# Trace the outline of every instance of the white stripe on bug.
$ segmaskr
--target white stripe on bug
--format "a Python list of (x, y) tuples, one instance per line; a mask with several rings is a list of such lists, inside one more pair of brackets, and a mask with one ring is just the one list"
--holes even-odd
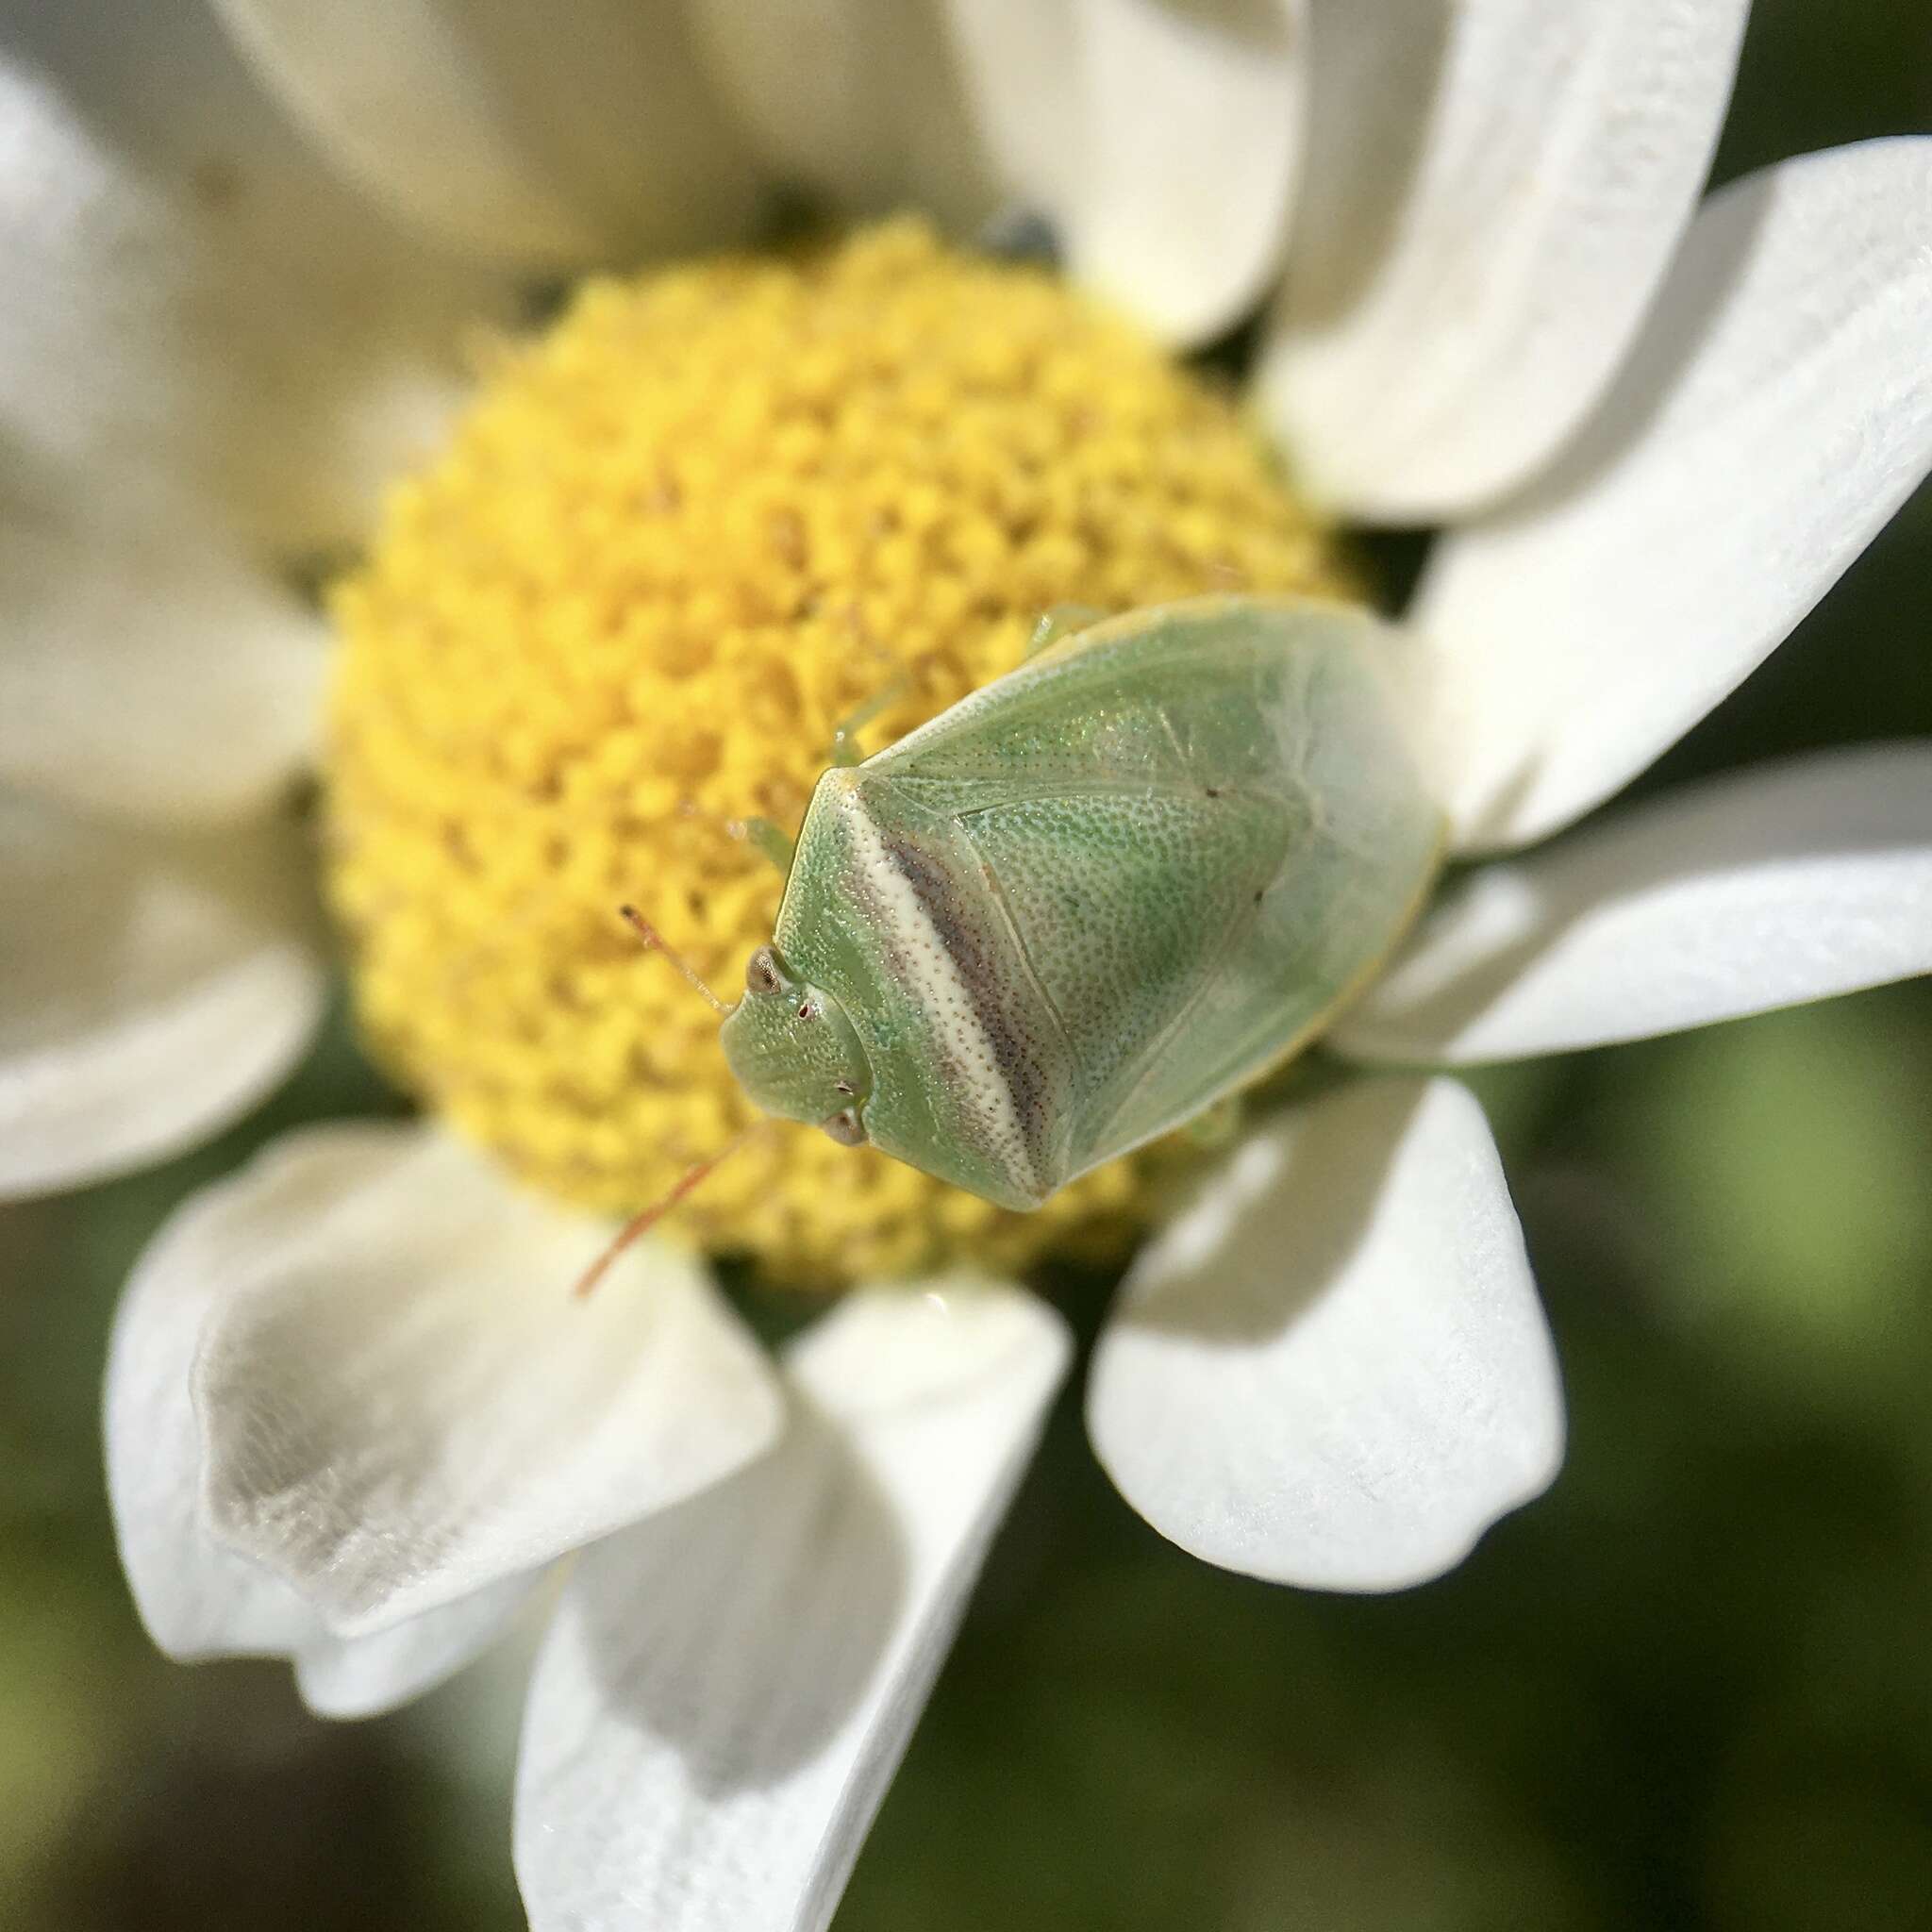
[(1039, 1177), (1009, 1084), (1002, 1071), (990, 1035), (966, 979), (927, 909), (862, 801), (858, 773), (841, 776), (834, 789), (835, 807), (849, 837), (857, 871), (873, 901), (872, 909), (919, 1008), (934, 1018), (934, 1044), (956, 1084), (953, 1090), (978, 1126), (985, 1145), (1020, 1185), (1038, 1192)]

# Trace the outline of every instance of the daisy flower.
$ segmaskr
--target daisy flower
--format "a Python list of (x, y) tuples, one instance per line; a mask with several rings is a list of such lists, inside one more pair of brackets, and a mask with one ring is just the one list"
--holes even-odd
[[(8, 2), (0, 94), (0, 405), (6, 428), (0, 1186), (66, 1187), (158, 1158), (237, 1116), (302, 1053), (326, 986), (303, 852), (315, 849), (366, 1035), (425, 1115), (295, 1134), (175, 1214), (128, 1285), (108, 1370), (108, 1473), (126, 1571), (149, 1631), (173, 1656), (287, 1655), (312, 1707), (345, 1717), (398, 1704), (547, 1607), (520, 1750), (515, 1855), (535, 1927), (821, 1925), (828, 1919), (1070, 1355), (1062, 1322), (1022, 1283), (1041, 1255), (1131, 1241), (1158, 1189), (1144, 1156), (1017, 1218), (818, 1136), (767, 1136), (582, 1303), (567, 1294), (613, 1212), (638, 1206), (743, 1121), (707, 1013), (610, 917), (634, 895), (709, 974), (740, 972), (777, 900), (745, 822), (793, 823), (844, 719), (882, 743), (1014, 663), (1033, 614), (1062, 600), (1129, 609), (1210, 591), (1357, 595), (1342, 525), (1443, 527), (1403, 626), (1403, 708), (1461, 858), (1399, 954), (1323, 1042), (1335, 1080), (1247, 1130), (1134, 1257), (1086, 1384), (1091, 1438), (1124, 1497), (1163, 1534), (1215, 1563), (1303, 1586), (1388, 1590), (1436, 1575), (1555, 1474), (1563, 1438), (1559, 1378), (1498, 1159), (1477, 1102), (1444, 1068), (1622, 1041), (1860, 988), (1932, 968), (1932, 747), (1885, 744), (1746, 774), (1577, 826), (1748, 675), (1823, 595), (1932, 464), (1932, 142), (1885, 140), (1780, 164), (1698, 202), (1745, 20), (1742, 0), (1473, 0), (1465, 6), (1093, 0), (516, 8), (250, 0), (49, 9)], [(756, 1344), (713, 1276), (715, 1256), (844, 1291), (774, 1360)], [(1259, 314), (1245, 398), (1178, 358)], [(786, 196), (847, 223), (846, 240), (758, 247)], [(940, 242), (1044, 226), (1064, 274)]]

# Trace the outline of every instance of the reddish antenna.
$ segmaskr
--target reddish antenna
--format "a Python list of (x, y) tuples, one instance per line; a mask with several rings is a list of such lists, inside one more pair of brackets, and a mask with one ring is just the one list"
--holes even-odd
[(770, 1120), (760, 1120), (741, 1130), (716, 1154), (694, 1165), (658, 1200), (627, 1222), (576, 1282), (573, 1293), (576, 1299), (587, 1299), (617, 1258), (674, 1208), (696, 1190), (719, 1166), (752, 1138), (774, 1124)]
[(721, 1016), (731, 1010), (724, 1002), (719, 999), (685, 958), (671, 946), (655, 928), (633, 906), (625, 905), (618, 908), (620, 915), (637, 933), (646, 948), (661, 952)]

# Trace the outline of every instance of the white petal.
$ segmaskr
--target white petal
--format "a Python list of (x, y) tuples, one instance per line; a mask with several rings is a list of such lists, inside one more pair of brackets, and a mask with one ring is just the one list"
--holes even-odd
[(1087, 1415), (1094, 1449), (1126, 1499), (1162, 1534), (1208, 1561), (1264, 1578), (1319, 1588), (1378, 1591), (1422, 1582), (1457, 1564), (1495, 1519), (1545, 1489), (1560, 1462), (1563, 1424), (1558, 1374), (1498, 1158), (1477, 1103), (1455, 1082), (1363, 1081), (1287, 1115), (1248, 1139), (1186, 1212), (1136, 1261), (1094, 1355)]
[(302, 1227), (325, 1158), (336, 1187), (355, 1186), (379, 1166), (388, 1149), (384, 1131), (340, 1131), (321, 1145), (301, 1141), (278, 1142), (236, 1176), (195, 1193), (170, 1217), (138, 1261), (120, 1306), (110, 1348), (104, 1402), (107, 1474), (122, 1561), (143, 1622), (157, 1645), (177, 1658), (249, 1653), (282, 1654), (326, 1637), (317, 1612), (289, 1587), (209, 1537), (201, 1513), (201, 1442), (191, 1399), (191, 1377), (209, 1312), (241, 1276)]
[(588, 1300), (571, 1290), (602, 1243), (597, 1224), (518, 1193), (476, 1156), (430, 1131), (387, 1129), (379, 1162), (345, 1181), (331, 1132), (289, 1143), (279, 1158), (293, 1165), (309, 1149), (316, 1177), (295, 1224), (234, 1268), (209, 1320), (196, 1375), (209, 1524), (217, 1535), (296, 1585), (343, 1635), (376, 1629), (525, 1571), (689, 1495), (762, 1452), (780, 1425), (780, 1401), (761, 1353), (720, 1300), (697, 1259), (653, 1241), (626, 1254)]
[(0, 794), (0, 1198), (69, 1187), (135, 1168), (190, 1146), (249, 1109), (299, 1058), (322, 1012), (326, 978), (313, 947), (301, 842), (278, 826), (194, 839), (145, 836), (91, 825), (53, 808)]
[(949, 0), (960, 60), (978, 120), (1008, 188), (1055, 218), (1072, 274), (1173, 341), (1196, 342), (1229, 325), (1257, 301), (1276, 271), (1288, 229), (1303, 132), (1304, 0), (1203, 0), (1182, 7), (1154, 0)]
[(625, 0), (578, 0), (564, 8), (530, 8), (514, 1), (453, 8), (434, 0), (336, 0), (320, 9), (303, 0), (213, 0), (238, 44), (346, 171), (428, 232), (484, 258), (563, 266), (610, 253), (717, 244), (745, 231), (757, 208), (755, 176), (738, 137), (693, 59), (680, 7)]
[(366, 1184), (391, 1158), (391, 1135), (385, 1129), (349, 1129), (281, 1141), (239, 1175), (197, 1193), (173, 1215), (138, 1262), (116, 1318), (104, 1399), (108, 1475), (123, 1562), (143, 1621), (158, 1645), (179, 1659), (240, 1654), (295, 1655), (299, 1685), (311, 1708), (332, 1717), (366, 1716), (405, 1702), (466, 1664), (502, 1633), (530, 1595), (536, 1578), (517, 1577), (387, 1631), (351, 1641), (332, 1637), (315, 1607), (279, 1580), (212, 1539), (201, 1514), (201, 1439), (191, 1398), (192, 1373), (210, 1311), (261, 1255), (279, 1249), (301, 1228), (319, 1189), (341, 1191)]
[(876, 214), (912, 205), (927, 208), (957, 228), (981, 222), (996, 208), (996, 190), (953, 65), (937, 0), (689, 0), (693, 35), (703, 59), (769, 171), (855, 211)]
[(326, 635), (320, 620), (274, 585), (212, 523), (149, 504), (116, 515), (80, 507), (65, 491), (25, 501), (0, 483), (0, 602), (7, 613), (6, 649), (0, 652), (0, 781), (90, 810), (153, 824), (213, 825), (258, 815), (308, 758), (318, 732)]
[(1522, 1058), (1678, 1030), (1932, 972), (1932, 742), (1921, 741), (1809, 758), (1667, 796), (1526, 859), (1481, 868), (1439, 904), (1384, 977), (1329, 1037), (1342, 1051), (1376, 1060), (1466, 1063)]
[(791, 1352), (795, 1420), (779, 1450), (732, 1482), (588, 1553), (573, 1577), (533, 1684), (519, 1776), (516, 1858), (533, 1932), (637, 1924), (666, 1932), (802, 1932), (825, 1925), (946, 1650), (971, 1585), (1064, 1369), (1069, 1345), (1058, 1317), (1015, 1291), (963, 1290), (936, 1301), (883, 1291), (851, 1298)]
[(1531, 473), (1584, 417), (1625, 353), (1689, 219), (1724, 115), (1747, 0), (1499, 0), (1452, 7), (1440, 0), (1313, 0), (1309, 159), (1283, 303), (1259, 375), (1265, 411), (1307, 485), (1338, 507), (1381, 522), (1431, 522), (1495, 496)]
[(260, 95), (210, 19), (197, 8), (45, 7), (5, 0), (5, 47), (0, 59), (0, 425), (12, 464), (25, 455), (83, 488), (91, 505), (166, 480), (268, 543), (311, 551), (356, 539), (395, 469), (435, 444), (466, 380), (458, 358), (462, 331), (475, 317), (508, 311), (508, 286), (431, 256), (331, 178)]
[(542, 1579), (539, 1576), (516, 1576), (379, 1632), (354, 1639), (321, 1637), (304, 1645), (296, 1657), (296, 1681), (304, 1702), (319, 1716), (341, 1719), (367, 1718), (395, 1708), (441, 1683), (504, 1637)]
[(1702, 211), (1650, 324), (1605, 408), (1556, 470), (1492, 520), (1445, 539), (1420, 592), (1413, 618), (1439, 649), (1436, 725), (1458, 842), (1478, 849), (1528, 842), (1566, 824), (1618, 789), (1742, 680), (1819, 600), (1932, 465), (1932, 139), (1877, 141), (1786, 162), (1726, 187)]

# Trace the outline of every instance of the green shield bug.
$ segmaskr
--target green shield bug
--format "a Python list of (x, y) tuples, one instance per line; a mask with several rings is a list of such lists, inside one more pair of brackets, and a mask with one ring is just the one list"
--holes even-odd
[[(846, 1144), (865, 1143), (1008, 1208), (1034, 1208), (1075, 1176), (1186, 1122), (1287, 1059), (1382, 961), (1417, 910), (1440, 862), (1442, 824), (1401, 732), (1385, 669), (1389, 631), (1368, 613), (1331, 604), (1216, 597), (1138, 610), (1079, 628), (878, 754), (820, 777), (795, 844), (773, 939), (749, 959), (744, 996), (724, 1014), (721, 1041), (735, 1078), (765, 1114), (817, 1124)], [(675, 1201), (717, 1163), (687, 1174)]]
[(1176, 1126), (1287, 1058), (1385, 956), (1412, 915), (1438, 863), (1441, 821), (1402, 741), (1379, 667), (1382, 626), (1343, 607), (1215, 598), (1133, 612), (1079, 630), (863, 763), (824, 773), (805, 816), (771, 943), (752, 956), (743, 998), (724, 1021), (721, 1041), (734, 1075), (762, 1110), (862, 1142), (1007, 1208), (1033, 1208), (1075, 1176)]

